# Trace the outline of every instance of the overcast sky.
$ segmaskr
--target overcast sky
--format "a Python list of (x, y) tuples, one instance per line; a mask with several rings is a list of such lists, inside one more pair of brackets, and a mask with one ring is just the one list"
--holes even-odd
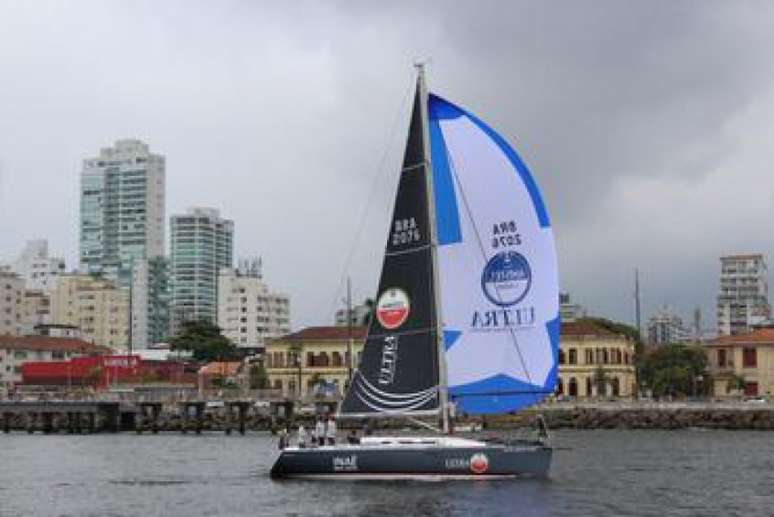
[(646, 316), (662, 303), (674, 304), (688, 320), (693, 307), (701, 306), (709, 323), (713, 321), (721, 253), (764, 252), (771, 261), (774, 236), (774, 6), (771, 2), (468, 2), (53, 2), (0, 0), (0, 259), (13, 259), (28, 238), (48, 238), (51, 251), (77, 266), (79, 162), (120, 138), (140, 138), (167, 159), (167, 215), (198, 205), (217, 207), (235, 222), (236, 255), (263, 255), (267, 283), (292, 295), (293, 325), (328, 324), (342, 294), (340, 281), (350, 249), (355, 249), (350, 268), (356, 297), (373, 296), (404, 142), (415, 58), (429, 58), (430, 89), (479, 115), (510, 141), (528, 164), (542, 189), (557, 236), (561, 285), (594, 314), (633, 321), (633, 270), (640, 267)]

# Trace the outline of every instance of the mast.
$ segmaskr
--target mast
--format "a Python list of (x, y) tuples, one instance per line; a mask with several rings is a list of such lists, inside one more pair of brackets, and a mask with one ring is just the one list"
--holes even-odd
[(353, 371), (353, 346), (352, 323), (352, 314), (351, 291), (351, 280), (349, 276), (347, 278), (347, 296), (346, 300), (347, 308), (347, 328), (348, 350), (348, 366), (347, 387), (351, 386)]
[(423, 147), (424, 159), (426, 166), (426, 187), (431, 249), (433, 278), (432, 282), (436, 324), (437, 357), (439, 377), (438, 391), (439, 395), (439, 405), (441, 412), (441, 426), (444, 434), (448, 434), (449, 430), (448, 407), (448, 389), (445, 354), (445, 349), (443, 339), (443, 322), (441, 312), (441, 299), (439, 293), (438, 256), (437, 258), (438, 241), (432, 168), (430, 149), (428, 105), (429, 106), (428, 94), (425, 75), (425, 64), (419, 61), (416, 65), (418, 76), (418, 86), (422, 127)]

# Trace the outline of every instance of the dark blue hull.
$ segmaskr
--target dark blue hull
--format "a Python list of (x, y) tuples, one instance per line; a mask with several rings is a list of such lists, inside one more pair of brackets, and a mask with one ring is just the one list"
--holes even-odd
[(443, 443), (431, 444), (393, 442), (382, 446), (376, 441), (362, 445), (343, 445), (301, 449), (293, 447), (283, 450), (271, 470), (271, 477), (276, 478), (304, 477), (327, 478), (419, 478), (426, 477), (457, 478), (534, 476), (541, 477), (548, 475), (553, 450), (545, 445), (524, 443), (516, 445), (490, 444), (468, 440), (452, 440), (450, 444)]

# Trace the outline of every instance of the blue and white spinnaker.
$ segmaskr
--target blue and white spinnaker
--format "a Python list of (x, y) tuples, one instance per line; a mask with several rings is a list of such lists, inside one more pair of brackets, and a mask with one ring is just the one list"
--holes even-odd
[(520, 158), (500, 136), (474, 116), (438, 96), (429, 95), (429, 125), (438, 244), (438, 270), (449, 395), (460, 410), (470, 413), (499, 413), (512, 411), (537, 402), (553, 391), (556, 383), (559, 330), (557, 261), (553, 235), (546, 209), (534, 180)]

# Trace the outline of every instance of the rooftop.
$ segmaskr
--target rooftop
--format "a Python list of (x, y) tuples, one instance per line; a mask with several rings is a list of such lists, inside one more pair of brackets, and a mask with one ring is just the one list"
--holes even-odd
[[(294, 333), (283, 336), (278, 339), (285, 340), (299, 341), (314, 340), (344, 340), (348, 339), (348, 328), (344, 326), (321, 326), (317, 327), (308, 327)], [(367, 327), (352, 327), (352, 338), (361, 340), (366, 337)]]
[(600, 324), (590, 320), (585, 319), (581, 319), (570, 322), (563, 322), (561, 326), (561, 336), (587, 336), (591, 335), (596, 336), (618, 336), (619, 334), (611, 330)]
[(92, 344), (86, 341), (79, 339), (67, 337), (33, 336), (21, 336), (0, 335), (0, 349), (22, 350), (33, 351), (55, 351), (76, 352), (84, 354), (95, 355), (109, 354), (113, 352), (111, 348)]
[(707, 346), (729, 346), (749, 344), (769, 344), (774, 345), (774, 328), (768, 327), (760, 328), (748, 333), (734, 335), (722, 336), (708, 343)]
[(230, 362), (211, 362), (199, 369), (198, 374), (201, 375), (215, 375), (232, 376), (237, 374), (243, 363), (239, 361), (234, 361)]

